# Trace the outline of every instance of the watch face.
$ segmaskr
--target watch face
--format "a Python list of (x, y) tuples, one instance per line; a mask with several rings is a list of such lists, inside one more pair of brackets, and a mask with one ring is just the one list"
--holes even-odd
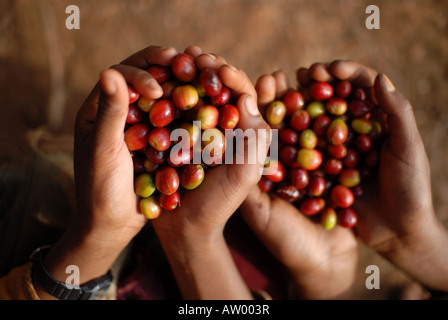
[(84, 293), (83, 296), (87, 299), (91, 300), (100, 299), (106, 296), (108, 290), (112, 282), (112, 279), (109, 273), (108, 275), (92, 281), (81, 288)]

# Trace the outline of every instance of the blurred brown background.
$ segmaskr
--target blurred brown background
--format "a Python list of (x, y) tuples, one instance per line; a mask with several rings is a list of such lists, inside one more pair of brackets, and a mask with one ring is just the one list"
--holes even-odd
[[(100, 71), (151, 44), (176, 47), (180, 51), (193, 43), (207, 51), (222, 55), (231, 63), (245, 70), (254, 82), (262, 74), (284, 69), (294, 84), (294, 71), (299, 67), (308, 67), (315, 62), (327, 62), (337, 59), (353, 59), (387, 74), (413, 105), (416, 117), (431, 162), (434, 203), (439, 216), (448, 227), (448, 170), (445, 165), (448, 154), (448, 93), (446, 89), (448, 74), (448, 2), (441, 0), (401, 0), (378, 1), (346, 0), (249, 0), (94, 0), (1, 0), (0, 5), (0, 172), (0, 213), (8, 211), (15, 214), (0, 215), (0, 227), (7, 225), (9, 233), (0, 233), (0, 241), (4, 249), (0, 258), (0, 267), (9, 268), (6, 260), (20, 262), (33, 247), (20, 239), (28, 236), (37, 238), (45, 232), (62, 230), (73, 207), (72, 133), (76, 112), (97, 80)], [(390, 264), (362, 246), (357, 297), (369, 299), (397, 298), (400, 291), (410, 280)], [(365, 290), (365, 268), (370, 264), (377, 264), (381, 271), (381, 290)], [(380, 30), (369, 30), (365, 27), (366, 7), (371, 4), (378, 5), (381, 15)], [(80, 30), (66, 30), (66, 7), (73, 4), (79, 6), (81, 19)], [(21, 224), (28, 217), (42, 224), (39, 229)], [(56, 229), (44, 229), (49, 218)]]

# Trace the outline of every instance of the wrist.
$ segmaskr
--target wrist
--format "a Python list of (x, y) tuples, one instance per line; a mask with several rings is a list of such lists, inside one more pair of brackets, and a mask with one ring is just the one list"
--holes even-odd
[(440, 221), (434, 214), (430, 219), (426, 219), (424, 223), (420, 223), (414, 232), (409, 233), (405, 236), (388, 250), (380, 253), (387, 259), (402, 269), (426, 287), (437, 290), (448, 292), (448, 252), (446, 248), (448, 245), (448, 232)]

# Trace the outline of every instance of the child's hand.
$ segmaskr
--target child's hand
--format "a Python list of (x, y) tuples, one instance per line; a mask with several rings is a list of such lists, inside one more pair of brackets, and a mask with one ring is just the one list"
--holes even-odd
[(247, 159), (247, 145), (244, 149), (246, 158), (244, 164), (226, 164), (206, 170), (204, 182), (197, 188), (189, 191), (182, 195), (181, 206), (172, 211), (163, 211), (161, 215), (152, 221), (153, 226), (160, 240), (169, 260), (183, 297), (187, 299), (251, 299), (252, 297), (238, 271), (223, 236), (223, 230), (227, 221), (240, 205), (252, 187), (259, 181), (270, 141), (270, 129), (258, 111), (256, 92), (250, 80), (244, 72), (231, 66), (221, 57), (215, 55), (203, 54), (201, 49), (197, 47), (189, 47), (185, 51), (195, 58), (199, 69), (212, 68), (217, 70), (224, 85), (230, 88), (233, 94), (240, 97), (236, 105), (240, 114), (238, 128), (242, 130), (251, 129), (265, 131), (266, 138), (250, 142), (257, 144), (264, 156), (254, 164), (248, 164)]
[[(58, 240), (45, 257), (45, 263), (51, 275), (58, 280), (64, 282), (67, 276), (65, 270), (68, 265), (77, 265), (80, 269), (80, 284), (105, 274), (121, 252), (146, 223), (146, 219), (137, 212), (137, 198), (134, 192), (133, 171), (132, 159), (124, 140), (124, 128), (128, 111), (129, 97), (127, 83), (132, 84), (144, 97), (157, 98), (162, 95), (162, 89), (149, 73), (142, 69), (150, 63), (169, 65), (172, 59), (178, 52), (172, 48), (163, 48), (151, 46), (133, 55), (120, 64), (102, 72), (99, 81), (84, 103), (77, 115), (75, 133), (74, 165), (77, 202), (77, 213), (65, 234)], [(39, 289), (38, 283), (36, 288), (41, 298), (52, 298), (48, 294)]]
[[(158, 232), (182, 232), (191, 237), (210, 237), (217, 233), (221, 234), (225, 224), (229, 218), (242, 202), (249, 191), (260, 179), (265, 157), (254, 164), (245, 163), (241, 164), (221, 165), (206, 171), (204, 182), (199, 187), (184, 194), (180, 206), (171, 212), (165, 212), (152, 222)], [(199, 69), (212, 68), (217, 70), (224, 84), (231, 89), (233, 94), (240, 97), (237, 104), (240, 114), (240, 118), (237, 128), (242, 130), (253, 129), (257, 132), (265, 130), (266, 140), (250, 141), (257, 144), (259, 148), (268, 151), (270, 139), (270, 129), (258, 111), (256, 100), (256, 92), (250, 80), (243, 71), (227, 64), (223, 57), (197, 52), (198, 48), (187, 48), (187, 53), (194, 49), (194, 53)], [(247, 156), (247, 148), (244, 156)]]
[[(293, 205), (278, 197), (261, 192), (257, 185), (251, 191), (241, 207), (243, 217), (248, 225), (278, 260), (285, 265), (290, 272), (300, 298), (315, 299), (330, 299), (347, 297), (347, 291), (354, 282), (358, 256), (356, 240), (351, 230), (337, 226), (330, 230), (326, 230), (318, 223), (314, 223), (307, 217), (301, 214)], [(272, 75), (265, 75), (260, 77), (256, 85), (260, 109), (263, 110), (269, 103), (282, 96), (288, 88), (286, 75), (282, 72), (277, 72)]]
[(432, 200), (429, 164), (422, 140), (418, 131), (411, 105), (395, 88), (387, 77), (361, 65), (348, 61), (336, 61), (329, 65), (316, 64), (308, 70), (303, 69), (298, 72), (298, 80), (306, 85), (310, 79), (327, 80), (333, 77), (340, 79), (353, 80), (359, 85), (367, 88), (372, 87), (381, 112), (383, 113), (386, 127), (386, 138), (380, 152), (378, 175), (366, 189), (365, 196), (355, 202), (354, 207), (360, 217), (355, 230), (364, 243), (373, 248), (427, 286), (437, 289), (448, 290), (448, 252), (446, 248), (448, 241), (447, 232), (434, 213)]

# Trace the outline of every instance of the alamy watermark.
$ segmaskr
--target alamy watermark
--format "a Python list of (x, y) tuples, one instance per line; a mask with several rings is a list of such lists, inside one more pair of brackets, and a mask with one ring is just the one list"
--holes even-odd
[(365, 282), (365, 285), (368, 290), (376, 289), (376, 290), (380, 289), (380, 271), (378, 266), (376, 265), (370, 265), (366, 267), (366, 271), (364, 272), (367, 274), (371, 274), (366, 278)]
[(70, 5), (66, 7), (65, 13), (70, 15), (66, 18), (65, 26), (66, 25), (67, 30), (80, 29), (80, 11), (78, 6), (74, 5)]
[(370, 5), (366, 7), (365, 13), (369, 15), (365, 21), (365, 24), (366, 28), (370, 30), (375, 29), (380, 29), (380, 10), (378, 6), (374, 5)]

